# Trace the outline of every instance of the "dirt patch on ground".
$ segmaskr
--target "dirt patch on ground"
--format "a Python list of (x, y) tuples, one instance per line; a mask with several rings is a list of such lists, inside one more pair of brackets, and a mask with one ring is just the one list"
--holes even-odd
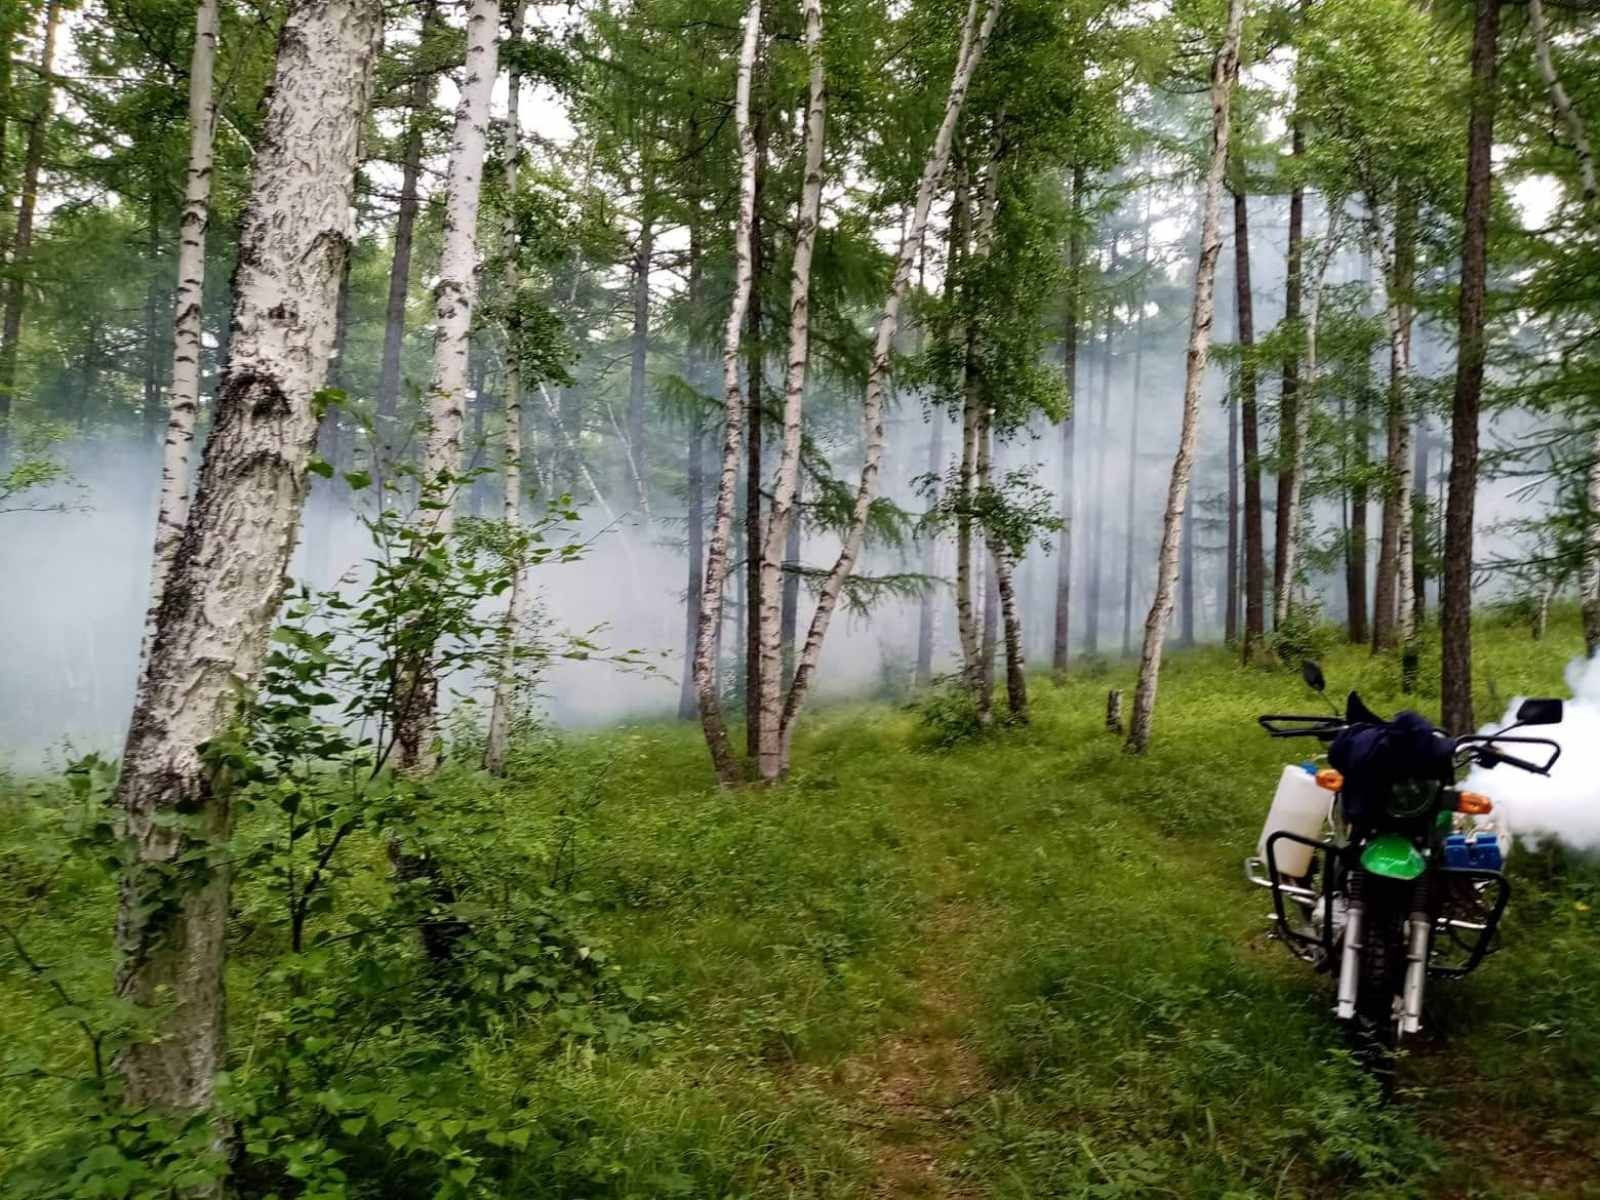
[(838, 1063), (830, 1073), (829, 1088), (845, 1102), (874, 1165), (871, 1195), (879, 1200), (971, 1200), (982, 1193), (961, 1181), (957, 1173), (959, 1151), (968, 1134), (972, 1107), (984, 1099), (990, 1087), (969, 1039), (972, 999), (963, 967), (962, 947), (971, 911), (958, 900), (943, 904), (930, 925), (927, 950), (917, 972), (918, 1011), (907, 1027), (887, 1034), (862, 1052)]

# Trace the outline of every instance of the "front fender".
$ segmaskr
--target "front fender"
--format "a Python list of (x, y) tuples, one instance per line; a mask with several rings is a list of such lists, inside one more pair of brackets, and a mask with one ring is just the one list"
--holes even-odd
[(1426, 870), (1426, 861), (1407, 836), (1392, 833), (1378, 836), (1368, 843), (1361, 855), (1361, 865), (1366, 871), (1379, 876), (1406, 881), (1415, 880)]

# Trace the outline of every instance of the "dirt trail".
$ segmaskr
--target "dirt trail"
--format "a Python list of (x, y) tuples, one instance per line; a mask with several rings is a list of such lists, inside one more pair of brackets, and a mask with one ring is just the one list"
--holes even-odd
[(957, 1156), (969, 1130), (971, 1109), (986, 1096), (989, 1086), (975, 1051), (966, 1039), (971, 1024), (972, 998), (962, 952), (971, 911), (961, 897), (944, 902), (931, 923), (926, 949), (914, 982), (921, 1006), (907, 1027), (885, 1035), (864, 1051), (841, 1062), (833, 1069), (833, 1084), (849, 1104), (853, 1123), (861, 1130), (875, 1168), (871, 1196), (883, 1200), (975, 1200), (981, 1193), (957, 1178)]

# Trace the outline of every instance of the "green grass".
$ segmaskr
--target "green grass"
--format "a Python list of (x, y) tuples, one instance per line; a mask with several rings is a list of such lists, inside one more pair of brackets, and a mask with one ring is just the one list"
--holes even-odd
[[(867, 703), (823, 707), (806, 719), (792, 780), (773, 790), (716, 791), (695, 728), (650, 724), (546, 743), (506, 785), (448, 769), (440, 786), (485, 796), (502, 816), (495, 828), (582, 900), (586, 926), (650, 998), (642, 1014), (647, 1048), (556, 1051), (528, 1025), (485, 1031), (460, 1060), (484, 1104), (520, 1107), (542, 1132), (514, 1166), (508, 1196), (828, 1197), (931, 1194), (881, 1184), (886, 1134), (923, 1141), (962, 1195), (1004, 1197), (1597, 1196), (1600, 1093), (1600, 868), (1559, 849), (1513, 859), (1517, 893), (1502, 952), (1472, 979), (1434, 989), (1430, 1035), (1404, 1063), (1401, 1098), (1387, 1108), (1341, 1051), (1328, 985), (1264, 937), (1268, 899), (1241, 878), (1285, 751), (1254, 726), (1256, 713), (1315, 708), (1292, 672), (1241, 669), (1220, 649), (1169, 657), (1150, 754), (1132, 760), (1102, 725), (1106, 689), (1132, 687), (1132, 665), (1100, 665), (1061, 684), (1035, 679), (1033, 725), (939, 752), (920, 751), (917, 712)], [(24, 938), (62, 966), (68, 989), (104, 989), (109, 971), (110, 888), (84, 867), (64, 870), (44, 907), (25, 898), (48, 854), (51, 805), (17, 787), (5, 808), (7, 850), (28, 849), (0, 874), (6, 920), (31, 910)], [(959, 1046), (975, 1077), (927, 1132), (886, 1120), (873, 1091), (874, 1051), (918, 1038)], [(1553, 691), (1581, 642), (1570, 614), (1536, 644), (1516, 627), (1484, 626), (1479, 641), (1480, 716), (1490, 717), (1515, 693)], [(83, 1070), (83, 1050), (6, 947), (0, 954), (0, 1019), (12, 1044), (61, 1076)], [(0, 1156), (25, 1157), (58, 1136), (67, 1110), (59, 1079), (11, 1079), (0, 1097)], [(1324, 658), (1331, 691), (1355, 686), (1379, 712), (1402, 706), (1397, 664), (1342, 648)], [(231, 981), (236, 1044), (244, 1045), (263, 1006), (247, 911), (262, 898), (247, 887)], [(1436, 654), (1424, 660), (1424, 687), (1437, 684)], [(1409, 700), (1428, 712), (1438, 699), (1427, 691)], [(377, 853), (366, 886), (382, 887)]]

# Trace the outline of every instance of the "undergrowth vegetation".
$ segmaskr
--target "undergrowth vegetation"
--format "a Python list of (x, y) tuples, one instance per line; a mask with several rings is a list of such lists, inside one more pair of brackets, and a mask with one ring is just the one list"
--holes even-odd
[[(437, 870), (401, 879), (384, 822), (351, 830), (344, 875), (307, 917), (303, 949), (292, 952), (281, 874), (240, 872), (230, 926), (228, 1110), (235, 1129), (234, 1183), (243, 1197), (841, 1197), (880, 1194), (880, 1123), (855, 1065), (886, 1039), (930, 1036), (929, 979), (958, 999), (946, 1019), (977, 1064), (982, 1086), (952, 1101), (931, 1151), (965, 1196), (1579, 1196), (1593, 1194), (1600, 1077), (1600, 868), (1559, 846), (1517, 853), (1506, 947), (1475, 978), (1437, 989), (1432, 1030), (1402, 1064), (1402, 1092), (1390, 1106), (1341, 1048), (1327, 986), (1265, 937), (1268, 900), (1241, 878), (1284, 753), (1254, 727), (1257, 712), (1311, 707), (1292, 672), (1241, 669), (1220, 649), (1170, 658), (1151, 753), (1131, 759), (1103, 725), (1105, 691), (1131, 684), (1132, 665), (1111, 663), (1037, 688), (1031, 727), (970, 733), (956, 710), (845, 704), (820, 713), (796, 746), (794, 777), (774, 791), (717, 791), (693, 727), (649, 723), (586, 736), (530, 733), (501, 780), (454, 759), (403, 802)], [(9, 1042), (0, 1108), (0, 1162), (7, 1195), (158, 1195), (147, 1159), (168, 1156), (164, 1188), (206, 1158), (211, 1131), (97, 1125), (93, 1054), (113, 1046), (111, 877), (71, 844), (101, 816), (109, 770), (95, 763), (69, 780), (12, 780), (4, 786), (0, 918), (16, 937), (0, 950), (0, 1014)], [(1517, 692), (1553, 690), (1580, 641), (1569, 613), (1537, 643), (1512, 624), (1482, 629), (1479, 674), (1487, 712)], [(1356, 687), (1380, 711), (1402, 705), (1398, 662), (1338, 648), (1324, 662), (1332, 688)], [(261, 846), (283, 813), (263, 805), (243, 816), (239, 844)], [(416, 933), (426, 922), (457, 921), (442, 959)], [(1436, 657), (1423, 657), (1424, 687), (1437, 680)]]

